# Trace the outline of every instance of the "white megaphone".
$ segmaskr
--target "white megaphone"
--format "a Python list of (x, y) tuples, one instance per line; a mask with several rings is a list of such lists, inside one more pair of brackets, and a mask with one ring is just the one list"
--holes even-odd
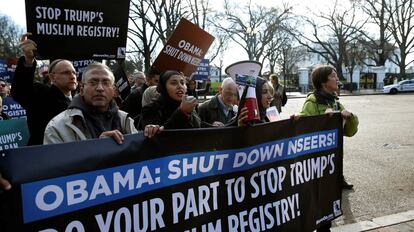
[[(248, 110), (248, 117), (246, 121), (256, 121), (260, 120), (260, 117), (255, 88), (256, 84), (256, 79), (260, 73), (262, 67), (261, 63), (254, 61), (242, 61), (231, 64), (224, 71), (233, 78), (239, 85), (239, 94), (241, 97), (241, 101), (239, 107), (239, 111), (242, 107), (246, 106)], [(243, 95), (246, 97), (243, 100)], [(241, 86), (245, 86), (244, 88)]]

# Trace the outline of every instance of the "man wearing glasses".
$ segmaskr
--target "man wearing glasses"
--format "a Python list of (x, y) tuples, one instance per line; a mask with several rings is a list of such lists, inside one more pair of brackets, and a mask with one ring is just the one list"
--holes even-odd
[[(114, 139), (116, 143), (122, 144), (124, 139), (124, 134), (138, 133), (135, 128), (133, 119), (129, 118), (126, 112), (119, 110), (113, 98), (115, 89), (114, 82), (114, 76), (112, 72), (106, 65), (99, 63), (93, 63), (86, 68), (83, 74), (81, 87), (78, 95), (74, 96), (73, 100), (67, 109), (55, 116), (47, 125), (44, 135), (44, 144), (52, 144), (79, 141), (89, 139), (110, 137)], [(0, 172), (0, 193), (4, 190), (10, 190), (12, 186), (8, 180), (4, 179)]]
[(12, 97), (26, 109), (27, 119), (30, 135), (28, 145), (36, 145), (43, 144), (44, 131), (48, 122), (55, 116), (68, 108), (72, 98), (71, 92), (75, 90), (77, 86), (76, 73), (72, 64), (69, 60), (59, 59), (55, 60), (50, 64), (49, 69), (50, 86), (34, 81), (36, 66), (35, 53), (37, 44), (26, 37), (32, 35), (30, 33), (22, 35), (20, 45), (24, 55), (19, 59), (13, 80), (11, 93)]
[(0, 97), (4, 98), (3, 99), (9, 95), (9, 93), (10, 89), (8, 85), (5, 81), (0, 79)]
[(122, 144), (124, 139), (124, 134), (136, 133), (137, 131), (134, 126), (134, 121), (128, 117), (126, 112), (119, 110), (113, 98), (115, 89), (114, 82), (114, 76), (112, 72), (106, 65), (99, 63), (93, 63), (86, 68), (83, 74), (82, 83), (79, 94), (74, 97), (68, 109), (59, 114), (50, 121), (46, 128), (44, 138), (44, 144), (71, 142), (96, 138), (112, 137), (117, 144)]
[(233, 110), (233, 105), (237, 102), (238, 94), (237, 85), (231, 77), (229, 77), (224, 79), (219, 89), (219, 94), (201, 104), (198, 108), (198, 113), (202, 121), (206, 123), (210, 124), (214, 126), (223, 126), (229, 122), (236, 114)]

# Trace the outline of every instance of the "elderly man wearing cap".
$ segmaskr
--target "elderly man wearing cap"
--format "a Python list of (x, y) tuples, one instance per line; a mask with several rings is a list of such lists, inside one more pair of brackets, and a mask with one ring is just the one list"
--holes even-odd
[(144, 84), (146, 80), (145, 79), (145, 74), (143, 72), (139, 71), (134, 73), (128, 78), (131, 88), (131, 91), (140, 87)]
[(142, 109), (142, 97), (144, 92), (149, 86), (153, 86), (157, 85), (160, 77), (159, 78), (159, 73), (155, 70), (154, 69), (150, 69), (147, 74), (145, 78), (146, 78), (145, 83), (140, 87), (134, 89), (127, 97), (120, 108), (122, 110), (128, 113), (130, 117), (134, 119), (135, 121), (137, 129), (142, 129), (140, 125), (136, 124), (140, 122), (140, 118)]
[(24, 56), (19, 58), (12, 84), (11, 96), (26, 109), (27, 115), (27, 119), (30, 135), (28, 145), (36, 145), (43, 144), (44, 131), (48, 122), (55, 116), (66, 109), (69, 105), (72, 98), (71, 92), (77, 88), (76, 72), (71, 62), (63, 59), (59, 59), (52, 62), (49, 66), (49, 76), (51, 85), (49, 86), (42, 83), (38, 83), (34, 81), (35, 72), (37, 63), (35, 59), (34, 53), (37, 48), (36, 42), (26, 38), (32, 34), (30, 33), (22, 35), (20, 45)]

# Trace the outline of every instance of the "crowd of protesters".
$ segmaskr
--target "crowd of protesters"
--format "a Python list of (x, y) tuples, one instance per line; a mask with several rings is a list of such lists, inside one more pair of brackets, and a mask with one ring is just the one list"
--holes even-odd
[[(50, 84), (35, 81), (35, 72), (37, 64), (35, 57), (36, 43), (28, 38), (29, 33), (22, 36), (20, 46), (24, 55), (19, 59), (11, 87), (4, 81), (0, 80), (0, 113), (3, 97), (10, 95), (26, 109), (30, 137), (28, 145), (35, 145), (70, 142), (97, 138), (112, 137), (117, 144), (122, 144), (125, 134), (139, 133), (141, 131), (150, 138), (167, 129), (186, 129), (206, 127), (247, 126), (253, 124), (246, 122), (248, 115), (247, 107), (237, 107), (240, 100), (237, 83), (232, 77), (225, 78), (218, 89), (218, 93), (210, 99), (199, 104), (197, 100), (199, 93), (196, 89), (197, 82), (188, 78), (179, 70), (169, 70), (161, 73), (150, 69), (148, 73), (136, 72), (130, 78), (131, 93), (120, 105), (115, 102), (116, 91), (114, 74), (105, 64), (97, 63), (90, 64), (83, 73), (82, 80), (78, 84), (75, 70), (70, 60), (58, 59), (51, 62), (45, 75), (50, 80)], [(300, 117), (325, 114), (331, 114), (336, 111), (340, 112), (344, 121), (344, 136), (352, 136), (357, 132), (358, 118), (346, 109), (338, 100), (338, 85), (339, 81), (334, 68), (328, 65), (320, 65), (313, 70), (311, 77), (315, 90), (308, 95), (301, 111), (291, 117), (292, 121)], [(274, 105), (280, 113), (287, 100), (285, 89), (279, 84), (277, 75), (270, 75), (269, 80), (258, 76), (256, 83), (256, 95), (259, 118), (254, 124), (270, 122), (265, 110)], [(12, 186), (0, 174), (0, 189), (7, 190)], [(330, 231), (330, 223), (320, 226), (319, 231)], [(7, 115), (1, 113), (0, 120), (7, 119)], [(352, 188), (344, 179), (344, 188)]]

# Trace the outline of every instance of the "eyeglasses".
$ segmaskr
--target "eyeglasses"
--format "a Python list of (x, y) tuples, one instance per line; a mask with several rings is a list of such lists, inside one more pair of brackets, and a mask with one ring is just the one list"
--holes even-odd
[(101, 80), (103, 81), (95, 80), (89, 80), (85, 83), (93, 87), (97, 87), (100, 83), (103, 87), (108, 87), (112, 86), (112, 82), (109, 80)]
[(70, 75), (77, 75), (77, 72), (75, 71), (69, 70), (65, 70), (67, 71), (57, 72), (53, 72), (53, 74)]

